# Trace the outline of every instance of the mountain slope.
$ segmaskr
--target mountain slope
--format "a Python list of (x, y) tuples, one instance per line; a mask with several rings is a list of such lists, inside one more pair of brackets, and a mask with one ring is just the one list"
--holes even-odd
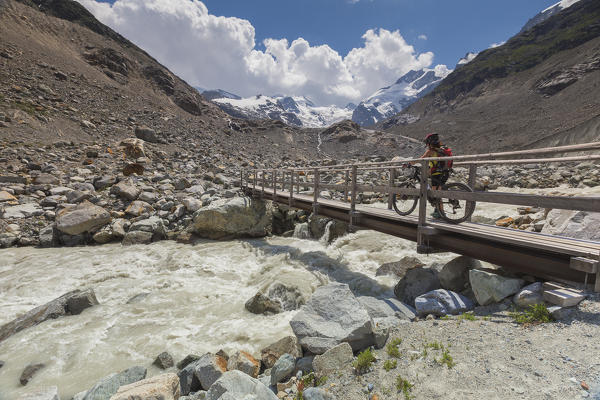
[(440, 71), (425, 68), (427, 69), (410, 71), (396, 81), (393, 85), (386, 87), (380, 89), (368, 98), (363, 101), (357, 106), (352, 115), (352, 120), (357, 123), (363, 126), (371, 126), (384, 119), (393, 116), (431, 91), (447, 76), (450, 71)]
[(511, 39), (501, 46), (481, 52), (475, 59), (451, 73), (434, 91), (402, 112), (418, 118), (418, 122), (407, 125), (389, 127), (389, 131), (421, 139), (427, 131), (436, 131), (451, 145), (461, 151), (478, 152), (525, 147), (551, 136), (557, 141), (562, 133), (569, 136), (569, 141), (584, 141), (590, 138), (589, 128), (585, 137), (573, 134), (574, 130), (582, 129), (600, 114), (600, 99), (597, 94), (600, 82), (600, 2), (593, 0), (582, 0), (577, 3)]

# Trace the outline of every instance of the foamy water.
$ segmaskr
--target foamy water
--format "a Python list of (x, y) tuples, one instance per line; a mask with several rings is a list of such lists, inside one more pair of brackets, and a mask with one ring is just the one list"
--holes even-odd
[[(0, 343), (0, 360), (7, 362), (0, 370), (0, 400), (13, 400), (21, 394), (49, 385), (57, 385), (63, 400), (90, 388), (96, 381), (111, 373), (136, 365), (148, 367), (149, 377), (161, 372), (150, 364), (160, 352), (169, 351), (177, 362), (189, 353), (202, 354), (206, 352), (246, 350), (258, 357), (261, 348), (291, 333), (289, 322), (295, 311), (270, 316), (254, 315), (245, 310), (244, 303), (257, 292), (276, 282), (297, 286), (307, 299), (316, 288), (331, 281), (347, 283), (358, 295), (392, 296), (397, 277), (376, 277), (375, 272), (382, 263), (396, 261), (407, 255), (417, 256), (427, 264), (448, 261), (457, 255), (446, 253), (425, 256), (415, 254), (415, 243), (372, 231), (360, 231), (340, 238), (329, 246), (319, 241), (276, 237), (259, 240), (217, 242), (209, 241), (188, 245), (165, 241), (149, 245), (123, 247), (119, 245), (48, 249), (20, 248), (0, 250), (0, 325), (73, 289), (93, 288), (100, 303), (79, 315), (62, 317), (22, 331)], [(492, 218), (515, 214), (515, 206), (479, 205), (474, 213)], [(45, 363), (46, 367), (35, 375), (26, 388), (19, 385), (19, 375), (29, 363)], [(520, 193), (549, 193), (553, 190), (519, 190)], [(142, 294), (138, 301), (128, 304), (129, 299)], [(576, 191), (597, 193), (597, 189)]]

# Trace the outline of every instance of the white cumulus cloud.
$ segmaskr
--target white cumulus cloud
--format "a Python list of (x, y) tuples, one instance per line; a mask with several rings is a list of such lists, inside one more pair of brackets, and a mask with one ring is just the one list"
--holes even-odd
[(345, 105), (348, 101), (357, 102), (365, 98), (381, 87), (389, 85), (410, 70), (428, 67), (432, 64), (434, 55), (430, 52), (418, 54), (413, 47), (407, 43), (399, 32), (382, 29), (368, 31), (363, 35), (364, 45), (353, 49), (345, 57), (327, 45), (313, 46), (303, 38), (293, 40), (269, 38), (263, 41), (264, 51), (256, 48), (254, 27), (248, 20), (232, 17), (219, 17), (210, 14), (206, 6), (200, 0), (116, 0), (113, 5), (93, 0), (78, 0), (101, 21), (141, 47), (172, 71), (193, 85), (214, 89), (219, 88), (244, 96), (259, 94), (282, 94), (309, 97), (318, 104), (332, 104)]
[(418, 36), (418, 39), (422, 40), (426, 40), (429, 38), (424, 34), (422, 34)]

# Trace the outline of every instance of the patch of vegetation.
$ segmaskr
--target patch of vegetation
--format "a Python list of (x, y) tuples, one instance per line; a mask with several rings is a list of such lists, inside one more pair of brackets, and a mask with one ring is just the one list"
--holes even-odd
[(411, 383), (407, 380), (403, 378), (399, 375), (396, 380), (396, 388), (398, 391), (403, 393), (405, 400), (410, 400), (414, 398), (415, 397), (411, 394), (413, 386), (415, 385)]
[(459, 322), (465, 320), (472, 321), (476, 321), (477, 319), (477, 317), (471, 312), (466, 312), (458, 316), (458, 320)]
[(370, 348), (368, 348), (362, 352), (358, 354), (357, 359), (353, 361), (353, 364), (352, 364), (358, 373), (363, 373), (367, 371), (376, 360), (375, 356), (372, 353)]
[(510, 315), (517, 323), (522, 324), (532, 324), (549, 323), (554, 321), (554, 319), (547, 308), (545, 304), (537, 304), (531, 305), (528, 309), (522, 312), (512, 312)]
[(294, 400), (304, 400), (303, 394), (303, 390), (309, 387), (316, 387), (321, 386), (325, 384), (327, 380), (327, 376), (317, 377), (315, 376), (314, 372), (312, 372), (302, 377), (297, 387), (298, 388), (298, 392), (294, 398)]
[(18, 109), (27, 113), (33, 116), (41, 112), (37, 111), (35, 106), (29, 103), (19, 102), (12, 102), (11, 105), (14, 108)]
[(398, 346), (402, 343), (402, 339), (400, 338), (395, 338), (390, 341), (386, 347), (387, 354), (391, 357), (400, 358), (400, 352)]
[(456, 364), (453, 360), (453, 358), (450, 354), (448, 349), (447, 348), (442, 350), (442, 356), (440, 360), (434, 360), (438, 363), (442, 365), (446, 365), (449, 369), (453, 368)]
[(383, 367), (388, 373), (391, 369), (395, 369), (397, 366), (397, 361), (395, 360), (386, 360), (383, 366)]

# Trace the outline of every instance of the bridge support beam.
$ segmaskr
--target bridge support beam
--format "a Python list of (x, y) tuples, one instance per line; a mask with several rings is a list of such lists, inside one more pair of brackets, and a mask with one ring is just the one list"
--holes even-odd
[(426, 238), (423, 233), (423, 229), (426, 225), (426, 212), (428, 185), (427, 179), (428, 177), (428, 162), (423, 160), (421, 165), (420, 182), (419, 209), (418, 221), (417, 240), (417, 253), (422, 254), (427, 254), (429, 251), (429, 247), (426, 243)]

